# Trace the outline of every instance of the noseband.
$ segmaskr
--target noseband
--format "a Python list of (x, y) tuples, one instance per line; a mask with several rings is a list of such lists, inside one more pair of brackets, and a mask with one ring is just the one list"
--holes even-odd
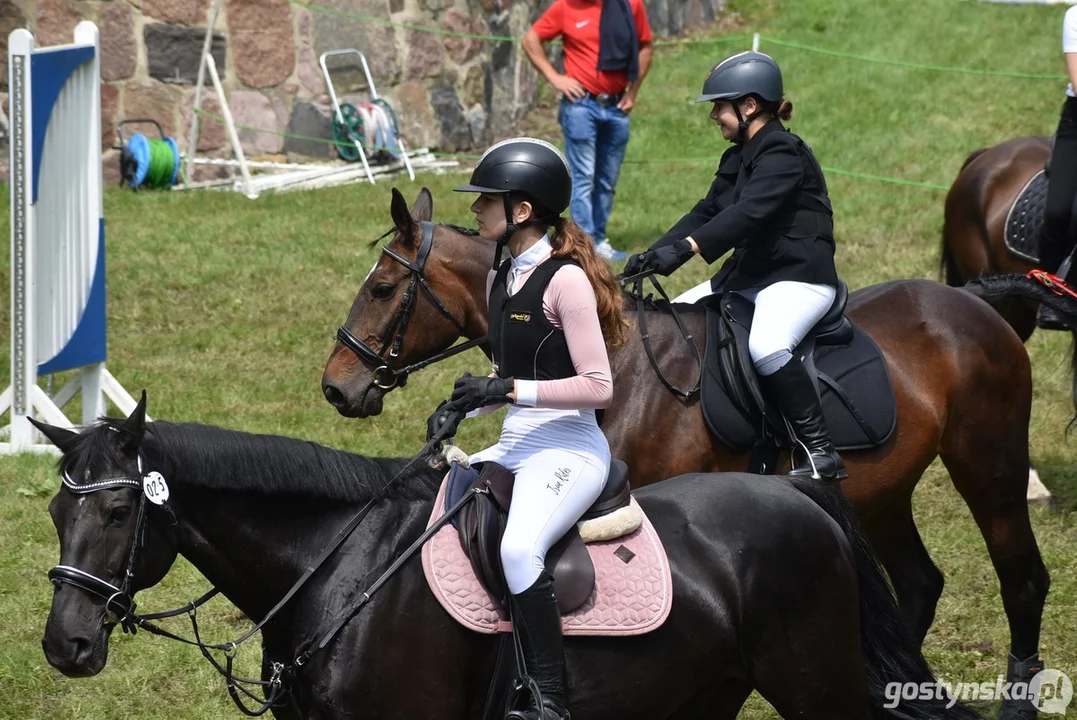
[[(465, 335), (465, 330), (430, 287), (424, 275), (424, 268), (432, 248), (435, 222), (422, 221), (422, 240), (414, 262), (385, 246), (381, 252), (410, 270), (409, 285), (401, 300), (393, 320), (385, 334), (386, 338), (392, 338), (391, 342), (381, 341), (383, 353), (387, 347), (389, 356), (385, 357), (351, 332), (346, 325), (341, 325), (336, 334), (336, 339), (353, 352), (365, 363), (374, 368), (374, 384), (385, 390), (404, 385), (409, 373), (481, 344), (488, 340), (485, 336), (454, 347), (427, 360), (402, 367), (397, 364), (408, 323), (414, 311), (416, 297), (420, 287), (438, 311), (452, 323), (461, 336)], [(394, 231), (390, 230), (382, 238)]]

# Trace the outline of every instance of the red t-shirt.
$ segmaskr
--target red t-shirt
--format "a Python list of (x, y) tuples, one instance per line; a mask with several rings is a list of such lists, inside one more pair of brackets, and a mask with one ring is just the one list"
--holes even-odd
[[(623, 71), (607, 72), (597, 70), (600, 44), (600, 31), (599, 26), (604, 0), (556, 0), (532, 27), (540, 40), (547, 42), (562, 35), (564, 50), (565, 74), (577, 80), (589, 91), (595, 94), (607, 93), (614, 94), (622, 92), (628, 85), (627, 73)], [(642, 0), (629, 0), (635, 21), (640, 44), (651, 42), (652, 33)]]

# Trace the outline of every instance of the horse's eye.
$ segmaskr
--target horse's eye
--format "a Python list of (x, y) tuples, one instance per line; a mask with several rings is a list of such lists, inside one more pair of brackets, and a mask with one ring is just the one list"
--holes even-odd
[(386, 299), (392, 296), (395, 291), (395, 285), (382, 283), (374, 286), (372, 293), (374, 298), (379, 299)]
[(123, 524), (128, 518), (130, 511), (130, 506), (119, 506), (112, 509), (110, 516), (110, 524), (116, 525), (118, 526)]

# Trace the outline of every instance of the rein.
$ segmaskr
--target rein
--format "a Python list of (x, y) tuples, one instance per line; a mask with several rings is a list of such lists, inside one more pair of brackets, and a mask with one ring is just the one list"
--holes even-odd
[[(136, 604), (130, 591), (136, 557), (145, 540), (147, 491), (158, 478), (164, 487), (163, 478), (156, 472), (144, 473), (141, 455), (137, 456), (142, 482), (122, 477), (83, 485), (75, 484), (65, 472), (62, 484), (74, 494), (86, 494), (105, 489), (125, 487), (139, 488), (141, 492), (139, 512), (124, 579), (120, 587), (75, 567), (58, 565), (49, 570), (48, 577), (57, 587), (67, 584), (104, 599), (112, 624), (120, 624), (125, 633), (136, 634), (139, 628), (156, 635), (198, 647), (204, 657), (225, 680), (228, 693), (239, 710), (248, 716), (256, 717), (281, 704), (288, 691), (282, 679), (285, 673), (302, 667), (320, 650), (325, 648), (340, 631), (430, 538), (455, 516), (475, 495), (489, 491), (474, 486), (414, 542), (360, 595), (358, 601), (336, 617), (328, 629), (287, 665), (274, 660), (269, 680), (259, 680), (237, 677), (232, 672), (233, 662), (239, 647), (272, 620), (362, 522), (376, 504), (384, 499), (390, 487), (444, 438), (438, 433), (356, 513), (272, 609), (252, 628), (234, 641), (213, 644), (202, 642), (197, 621), (197, 609), (220, 592), (216, 587), (185, 606), (164, 612), (140, 615), (135, 613)], [(190, 618), (194, 640), (183, 638), (155, 625), (152, 621), (184, 615)], [(164, 500), (149, 499), (169, 512), (175, 526), (176, 517), (165, 503), (169, 494), (164, 490)], [(244, 686), (263, 687), (264, 702)], [(209, 651), (220, 651), (226, 655), (223, 666)], [(260, 705), (254, 709), (248, 708), (241, 694)]]
[[(336, 339), (374, 369), (374, 383), (380, 388), (387, 390), (404, 385), (410, 373), (485, 343), (489, 336), (484, 336), (455, 346), (429, 359), (402, 367), (395, 367), (415, 305), (415, 299), (420, 288), (438, 311), (452, 323), (461, 336), (466, 334), (463, 326), (450, 312), (429, 285), (424, 275), (425, 265), (432, 248), (435, 226), (434, 222), (422, 221), (423, 238), (414, 262), (386, 247), (381, 248), (383, 253), (409, 270), (411, 274), (408, 289), (404, 294), (391, 324), (384, 335), (392, 341), (383, 340), (381, 353), (356, 336), (344, 325), (338, 327)], [(374, 242), (380, 241), (394, 232), (395, 228), (386, 232)], [(388, 357), (380, 355), (387, 347)]]
[[(624, 288), (633, 287), (632, 291), (637, 301), (637, 320), (644, 348), (651, 366), (664, 386), (676, 396), (687, 399), (700, 391), (703, 371), (703, 361), (692, 334), (685, 326), (669, 298), (651, 270), (619, 280)], [(699, 374), (693, 387), (686, 391), (675, 386), (666, 378), (658, 364), (651, 345), (649, 332), (647, 327), (642, 286), (643, 280), (649, 279), (665, 302), (684, 339), (690, 348), (699, 370)]]

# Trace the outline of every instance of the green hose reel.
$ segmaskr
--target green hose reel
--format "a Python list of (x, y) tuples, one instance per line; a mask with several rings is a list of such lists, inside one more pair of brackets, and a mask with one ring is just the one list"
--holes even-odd
[(356, 146), (356, 142), (361, 145), (365, 143), (365, 138), (363, 129), (362, 120), (356, 107), (349, 103), (342, 103), (340, 107), (340, 115), (343, 119), (343, 123), (334, 115), (332, 126), (333, 139), (336, 143), (337, 154), (343, 159), (350, 162), (357, 161), (360, 157), (359, 150)]

